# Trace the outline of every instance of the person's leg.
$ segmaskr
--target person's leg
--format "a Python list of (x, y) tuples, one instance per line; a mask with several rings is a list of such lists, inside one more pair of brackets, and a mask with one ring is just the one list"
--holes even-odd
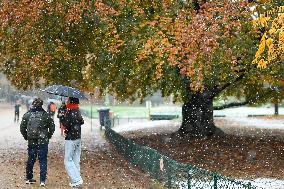
[(60, 123), (61, 136), (64, 136), (64, 127), (62, 123)]
[(76, 167), (73, 159), (74, 157), (75, 146), (73, 141), (71, 140), (65, 140), (65, 150), (64, 163), (66, 171), (70, 178), (71, 182), (71, 183), (75, 183), (79, 181), (80, 180), (80, 176)]
[(17, 114), (17, 122), (19, 122), (19, 112), (17, 112), (16, 116)]
[(39, 155), (40, 171), (40, 180), (41, 184), (43, 182), (44, 184), (46, 180), (47, 170), (47, 160), (48, 148), (48, 144), (41, 144), (39, 147)]
[(28, 180), (33, 179), (33, 171), (34, 163), (35, 163), (38, 151), (38, 146), (36, 145), (28, 145), (28, 160), (26, 166), (26, 179)]
[(74, 163), (78, 171), (80, 178), (81, 181), (82, 179), (80, 173), (80, 164), (81, 148), (81, 139), (78, 139), (74, 141), (75, 146), (74, 157)]

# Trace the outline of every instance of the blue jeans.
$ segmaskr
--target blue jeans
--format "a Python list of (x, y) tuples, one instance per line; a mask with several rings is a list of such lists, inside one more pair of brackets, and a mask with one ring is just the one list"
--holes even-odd
[(71, 183), (75, 183), (81, 180), (82, 180), (80, 173), (80, 165), (81, 147), (81, 139), (76, 139), (78, 140), (65, 140), (65, 152), (64, 163), (66, 171), (70, 178), (71, 182)]
[(46, 181), (47, 167), (47, 160), (48, 148), (48, 144), (32, 144), (28, 145), (28, 160), (26, 166), (26, 179), (33, 179), (33, 168), (36, 161), (37, 156), (38, 157), (40, 166), (40, 182), (44, 182)]

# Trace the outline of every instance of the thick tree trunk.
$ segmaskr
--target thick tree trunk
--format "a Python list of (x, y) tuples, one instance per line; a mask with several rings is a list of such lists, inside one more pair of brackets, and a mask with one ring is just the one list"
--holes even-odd
[(208, 136), (213, 135), (216, 131), (217, 129), (214, 124), (213, 119), (213, 98), (210, 96), (203, 94), (198, 93), (200, 94), (195, 94), (190, 102), (186, 102), (182, 107), (182, 123), (181, 127), (179, 131), (180, 134), (185, 135), (204, 136)]

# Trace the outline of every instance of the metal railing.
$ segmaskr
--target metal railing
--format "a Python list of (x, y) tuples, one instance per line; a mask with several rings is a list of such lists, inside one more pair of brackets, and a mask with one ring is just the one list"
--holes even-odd
[(193, 166), (193, 165), (181, 163), (171, 159), (168, 157), (161, 154), (155, 150), (145, 146), (141, 146), (135, 143), (131, 140), (125, 138), (113, 130), (109, 127), (106, 127), (105, 134), (108, 140), (115, 146), (119, 153), (123, 155), (132, 165), (137, 166), (142, 170), (147, 173), (153, 178), (164, 184), (165, 187), (170, 188), (195, 189), (257, 189), (249, 183), (246, 183), (225, 177), (213, 172)]

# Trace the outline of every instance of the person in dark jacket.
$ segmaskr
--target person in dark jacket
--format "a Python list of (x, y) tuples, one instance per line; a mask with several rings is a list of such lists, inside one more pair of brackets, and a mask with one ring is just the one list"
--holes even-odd
[(54, 116), (56, 112), (57, 108), (56, 104), (53, 102), (51, 102), (48, 104), (47, 111), (52, 118), (53, 120), (54, 118)]
[(63, 124), (65, 128), (65, 152), (64, 163), (66, 171), (70, 178), (71, 182), (69, 185), (72, 187), (77, 187), (83, 184), (83, 181), (80, 172), (80, 167), (81, 145), (81, 127), (84, 123), (84, 121), (79, 110), (79, 99), (77, 98), (69, 97), (66, 105), (67, 109), (63, 122)]
[(47, 171), (47, 164), (48, 144), (55, 130), (55, 125), (52, 119), (46, 111), (42, 108), (43, 102), (40, 98), (36, 98), (32, 104), (33, 107), (28, 112), (24, 114), (20, 126), (20, 131), (24, 138), (24, 139), (28, 141), (28, 160), (26, 166), (26, 184), (32, 184), (36, 182), (33, 178), (33, 168), (37, 157), (38, 157), (40, 166), (40, 186), (45, 186)]
[(62, 104), (58, 110), (57, 118), (59, 119), (59, 123), (61, 132), (61, 136), (64, 136), (64, 131), (65, 129), (63, 123), (64, 117), (67, 110), (65, 102), (62, 102)]
[(19, 122), (20, 107), (21, 106), (19, 101), (17, 101), (14, 107), (15, 107), (15, 111), (14, 122)]

